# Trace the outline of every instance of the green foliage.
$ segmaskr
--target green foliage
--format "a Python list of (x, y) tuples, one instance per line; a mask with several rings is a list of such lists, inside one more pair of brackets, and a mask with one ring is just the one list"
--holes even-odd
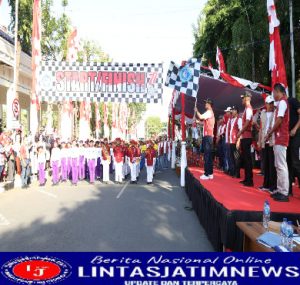
[[(258, 0), (208, 0), (203, 11), (198, 18), (196, 27), (194, 27), (194, 35), (195, 39), (194, 50), (194, 56), (203, 57), (204, 65), (211, 61), (216, 67), (215, 55), (217, 46), (221, 47), (226, 63), (228, 72), (234, 75), (257, 81), (266, 84), (270, 84), (270, 73), (268, 69), (269, 53), (269, 37), (266, 1)], [(276, 1), (278, 16), (281, 22), (280, 29), (283, 49), (289, 82), (291, 73), (290, 65), (289, 17), (288, 1)], [(300, 54), (297, 47), (300, 46), (300, 1), (293, 1), (294, 9), (295, 48), (296, 54), (296, 72), (299, 79), (300, 76)], [(254, 52), (254, 64), (252, 64), (252, 55)], [(251, 40), (251, 30), (253, 35), (253, 43)], [(251, 73), (254, 68), (254, 74)]]
[(160, 118), (161, 117), (155, 116), (151, 117), (148, 117), (145, 123), (146, 135), (148, 138), (155, 137), (160, 133), (161, 133), (162, 129), (163, 129), (163, 125)]
[[(129, 103), (128, 106), (130, 110), (130, 117), (128, 118), (128, 122), (129, 130), (133, 125), (137, 125), (140, 120), (141, 120), (142, 116), (146, 110), (146, 104), (144, 103)], [(134, 113), (134, 117), (133, 115)]]
[[(53, 0), (41, 0), (42, 18), (42, 33), (41, 46), (43, 57), (47, 59), (52, 59), (56, 60), (59, 55), (62, 59), (66, 59), (67, 45), (67, 39), (71, 30), (70, 19), (64, 14), (60, 17), (57, 18), (52, 12)], [(19, 0), (19, 7), (18, 36), (20, 40), (23, 51), (30, 53), (31, 51), (32, 22), (32, 16), (33, 0)], [(8, 2), (11, 7), (11, 21), (10, 28), (14, 31), (15, 19), (15, 0), (8, 0)], [(65, 8), (69, 1), (63, 1), (61, 5)]]
[(94, 41), (86, 40), (82, 40), (81, 43), (81, 49), (78, 53), (78, 61), (83, 62), (110, 62), (112, 61), (109, 56), (109, 55), (104, 52), (99, 44)]

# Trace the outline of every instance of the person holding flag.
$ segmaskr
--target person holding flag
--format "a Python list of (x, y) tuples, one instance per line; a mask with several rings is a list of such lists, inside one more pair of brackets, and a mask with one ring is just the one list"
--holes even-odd
[(196, 106), (195, 107), (195, 114), (197, 119), (205, 121), (204, 122), (203, 133), (203, 137), (204, 159), (204, 173), (200, 178), (200, 179), (205, 180), (213, 179), (213, 165), (212, 154), (213, 140), (214, 132), (215, 118), (214, 113), (212, 107), (214, 102), (210, 99), (206, 99), (205, 101), (204, 99), (206, 112), (202, 115), (198, 110)]

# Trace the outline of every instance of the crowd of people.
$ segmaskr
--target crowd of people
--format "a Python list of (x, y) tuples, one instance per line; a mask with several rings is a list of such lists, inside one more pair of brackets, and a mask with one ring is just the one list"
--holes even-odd
[[(240, 183), (247, 187), (254, 187), (253, 174), (253, 162), (252, 158), (254, 153), (259, 156), (261, 170), (260, 174), (264, 176), (263, 183), (259, 188), (262, 191), (269, 191), (271, 196), (275, 201), (282, 202), (289, 202), (289, 196), (293, 195), (292, 186), (296, 177), (300, 182), (300, 104), (297, 99), (293, 98), (287, 96), (285, 88), (282, 84), (275, 84), (273, 94), (266, 97), (264, 109), (254, 111), (251, 105), (251, 100), (252, 96), (250, 92), (246, 92), (241, 98), (245, 110), (240, 110), (235, 106), (228, 106), (223, 115), (218, 118), (216, 142), (217, 146), (217, 154), (219, 158), (219, 166), (224, 172), (236, 178), (241, 178), (241, 168), (244, 168), (244, 176)], [(213, 102), (209, 99), (205, 101), (205, 107), (206, 111), (202, 114), (195, 108), (195, 112), (197, 120), (203, 121), (203, 135), (202, 146), (204, 154), (204, 174), (199, 178), (205, 180), (209, 180), (213, 179), (213, 160), (212, 155), (214, 136), (215, 118), (213, 110)]]
[[(147, 174), (146, 184), (152, 184), (154, 175), (156, 171), (160, 171), (169, 167), (171, 148), (171, 143), (166, 136), (161, 136), (155, 140), (141, 141), (131, 140), (127, 142), (119, 138), (109, 142), (106, 138), (100, 140), (94, 139), (83, 141), (75, 139), (71, 141), (61, 141), (60, 137), (47, 136), (42, 133), (35, 137), (29, 136), (23, 136), (21, 130), (3, 132), (0, 137), (0, 169), (1, 181), (14, 181), (16, 175), (20, 175), (23, 189), (27, 189), (33, 181), (38, 180), (40, 187), (45, 186), (47, 182), (47, 178), (50, 177), (53, 186), (69, 181), (72, 185), (77, 186), (78, 182), (85, 180), (92, 184), (96, 181), (101, 181), (106, 184), (111, 183), (123, 184), (124, 180), (130, 177), (130, 183), (136, 184), (139, 179), (141, 170), (145, 167)], [(114, 172), (114, 182), (110, 179)]]

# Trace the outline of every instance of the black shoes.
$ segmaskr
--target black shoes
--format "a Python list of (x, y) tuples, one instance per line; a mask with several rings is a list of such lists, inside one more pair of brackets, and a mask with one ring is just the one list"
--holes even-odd
[(249, 187), (253, 187), (254, 185), (253, 181), (247, 181), (243, 183), (244, 186)]
[(280, 193), (275, 194), (272, 198), (276, 201), (279, 202), (289, 202), (289, 197), (284, 195)]

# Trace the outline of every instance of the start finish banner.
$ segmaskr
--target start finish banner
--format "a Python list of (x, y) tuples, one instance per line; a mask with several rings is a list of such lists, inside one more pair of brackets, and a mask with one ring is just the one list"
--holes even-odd
[(72, 63), (66, 62), (44, 61), (41, 66), (39, 84), (39, 95), (41, 101), (55, 102), (72, 100), (71, 101), (109, 102), (132, 103), (157, 103), (162, 100), (163, 86), (163, 69), (162, 64), (155, 64), (139, 63), (135, 64), (117, 63), (82, 63), (76, 62)]

